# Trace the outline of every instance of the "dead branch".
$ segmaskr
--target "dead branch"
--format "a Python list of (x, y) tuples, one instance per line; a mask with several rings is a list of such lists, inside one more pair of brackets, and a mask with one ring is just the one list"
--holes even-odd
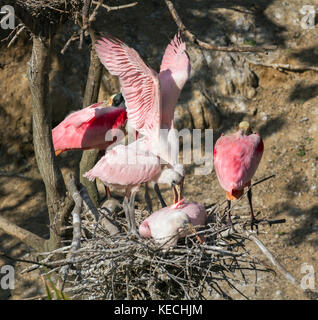
[(71, 251), (74, 251), (80, 248), (81, 232), (81, 219), (80, 215), (82, 210), (82, 206), (83, 200), (76, 186), (74, 177), (71, 174), (69, 182), (69, 190), (74, 201), (75, 205), (73, 210), (71, 214), (72, 214), (73, 220), (73, 239), (71, 245)]
[[(98, 211), (91, 200), (87, 191), (85, 187), (83, 186), (80, 191), (80, 193), (84, 202), (84, 204), (89, 213), (93, 216), (94, 216), (96, 224), (98, 221), (99, 223), (100, 216)], [(104, 219), (104, 227), (105, 227), (111, 236), (115, 235), (119, 233), (119, 229), (118, 228), (111, 220), (111, 219), (105, 216)]]
[[(78, 190), (76, 186), (75, 179), (72, 174), (70, 174), (69, 185), (69, 190), (73, 199), (75, 204), (74, 208), (72, 212), (73, 221), (73, 237), (69, 254), (68, 255), (70, 262), (74, 262), (75, 256), (76, 251), (80, 248), (81, 242), (81, 216), (80, 216), (82, 209), (83, 199)], [(70, 265), (68, 264), (63, 268), (62, 267), (61, 272), (63, 279), (63, 281), (61, 290), (63, 291), (65, 283), (66, 278), (69, 270)]]
[(37, 251), (43, 251), (45, 248), (45, 239), (44, 239), (29, 231), (16, 225), (16, 224), (12, 223), (8, 220), (2, 217), (0, 217), (0, 229), (4, 231), (6, 233), (16, 238), (27, 245), (31, 247)]
[(26, 263), (35, 265), (36, 267), (37, 268), (42, 266), (49, 267), (49, 266), (44, 263), (40, 262), (38, 262), (26, 259), (16, 258), (13, 257), (6, 253), (2, 251), (0, 251), (0, 256), (4, 257), (5, 258), (13, 261), (18, 262)]
[(271, 253), (261, 241), (254, 235), (249, 231), (246, 231), (247, 237), (255, 243), (263, 253), (270, 261), (276, 269), (280, 271), (285, 277), (285, 278), (295, 286), (299, 288), (301, 288), (299, 282), (282, 266), (274, 257)]
[(78, 32), (75, 32), (68, 40), (61, 51), (61, 54), (64, 54), (65, 52), (69, 47), (72, 42), (78, 40), (79, 38)]
[(169, 10), (172, 17), (177, 25), (179, 30), (181, 30), (190, 41), (205, 49), (210, 50), (218, 51), (233, 52), (264, 52), (272, 50), (276, 50), (277, 46), (260, 47), (254, 47), (248, 46), (244, 47), (232, 46), (234, 47), (215, 46), (200, 40), (191, 32), (187, 29), (187, 28), (183, 23), (173, 4), (170, 0), (164, 0)]
[(139, 2), (135, 2), (123, 5), (115, 6), (109, 6), (105, 4), (101, 4), (102, 1), (96, 2), (98, 1), (92, 1), (92, 3), (96, 5), (101, 6), (107, 10), (107, 12), (118, 10), (124, 9), (136, 6), (138, 3)]
[[(104, 0), (99, 0), (99, 1), (94, 9), (92, 14), (90, 15), (89, 20), (89, 24), (90, 24), (94, 21), (95, 21), (99, 8), (102, 6), (102, 1)], [(95, 4), (97, 3), (93, 1), (92, 3)]]
[(245, 58), (247, 62), (254, 65), (258, 65), (266, 67), (272, 68), (279, 71), (285, 71), (298, 72), (313, 71), (318, 72), (318, 67), (302, 65), (280, 64), (282, 63), (267, 63), (258, 61), (254, 61), (246, 57), (247, 58)]
[(24, 24), (23, 23), (19, 23), (10, 33), (8, 36), (0, 41), (1, 42), (9, 40), (12, 35), (15, 34), (9, 42), (7, 46), (9, 48), (17, 38), (20, 33), (26, 28)]

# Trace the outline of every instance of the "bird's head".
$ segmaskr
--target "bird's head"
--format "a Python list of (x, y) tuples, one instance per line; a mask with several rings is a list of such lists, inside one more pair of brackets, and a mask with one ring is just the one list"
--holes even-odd
[(110, 97), (109, 102), (111, 106), (120, 107), (125, 107), (125, 101), (122, 94), (121, 93), (118, 93), (114, 94)]
[(139, 228), (139, 232), (140, 236), (141, 236), (145, 238), (150, 238), (152, 236), (149, 224), (150, 223), (146, 220), (142, 222)]
[(239, 123), (238, 130), (244, 135), (249, 135), (251, 132), (251, 128), (249, 122), (245, 121), (243, 121)]
[(182, 199), (183, 195), (184, 173), (184, 169), (183, 165), (179, 164), (178, 164), (174, 166), (163, 170), (157, 182), (160, 183), (167, 184), (174, 189), (174, 203), (178, 202)]
[(152, 236), (156, 242), (160, 243), (165, 248), (171, 247), (176, 245), (179, 238), (183, 237), (187, 234), (187, 230), (189, 219), (186, 213), (182, 210), (174, 210), (167, 215), (164, 219), (157, 220), (156, 223), (151, 224), (152, 232)]

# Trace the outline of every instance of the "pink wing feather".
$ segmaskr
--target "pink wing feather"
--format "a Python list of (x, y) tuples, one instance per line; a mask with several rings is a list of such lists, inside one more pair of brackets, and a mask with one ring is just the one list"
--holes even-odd
[(105, 135), (107, 131), (113, 128), (120, 128), (125, 124), (127, 117), (126, 112), (124, 108), (110, 107), (106, 107), (106, 103), (100, 102), (78, 111), (76, 111), (70, 114), (57, 126), (52, 131), (52, 138), (55, 151), (61, 151), (73, 149), (104, 149), (112, 143), (111, 141), (105, 141)]
[(180, 32), (178, 32), (168, 45), (165, 51), (162, 61), (160, 69), (160, 73), (161, 72), (165, 70), (173, 70), (177, 63), (180, 55), (181, 54), (186, 51), (186, 45), (184, 41), (183, 41), (181, 37)]
[(169, 129), (173, 127), (174, 111), (183, 86), (190, 77), (190, 61), (187, 53), (186, 52), (186, 45), (183, 41), (179, 33), (178, 32), (168, 45), (162, 60), (159, 77), (161, 86), (162, 98), (162, 124)]
[(101, 61), (111, 74), (119, 77), (123, 94), (127, 108), (128, 119), (131, 126), (145, 136), (150, 137), (156, 132), (158, 137), (161, 123), (161, 99), (159, 79), (157, 73), (147, 66), (142, 60), (136, 51), (117, 39), (104, 37), (97, 41), (95, 45), (96, 51)]
[[(111, 184), (123, 186), (135, 186), (147, 181), (160, 174), (161, 170), (161, 166), (158, 158), (150, 153), (146, 152), (141, 152), (137, 150), (137, 155), (136, 153), (136, 149), (132, 147), (133, 143), (127, 146), (119, 145), (106, 153), (91, 170), (83, 175), (90, 180), (93, 180), (98, 177), (104, 184)], [(135, 163), (130, 164), (127, 159), (135, 159)]]

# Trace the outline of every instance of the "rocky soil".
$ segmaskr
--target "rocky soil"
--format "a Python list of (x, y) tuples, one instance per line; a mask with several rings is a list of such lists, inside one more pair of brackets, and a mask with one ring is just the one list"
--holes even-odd
[[(300, 281), (304, 275), (300, 272), (303, 264), (312, 265), (316, 271), (315, 287), (318, 291), (318, 107), (318, 72), (309, 68), (318, 66), (318, 46), (317, 29), (303, 29), (300, 23), (303, 16), (300, 12), (303, 2), (299, 0), (287, 1), (249, 1), (191, 1), (181, 0), (175, 2), (182, 20), (200, 39), (218, 45), (250, 45), (255, 46), (278, 45), (278, 50), (265, 54), (241, 54), (206, 51), (189, 44), (188, 49), (192, 64), (191, 78), (184, 89), (175, 113), (176, 128), (214, 128), (214, 141), (223, 133), (233, 132), (241, 120), (248, 120), (255, 130), (263, 136), (265, 147), (263, 159), (255, 176), (256, 180), (276, 173), (276, 177), (255, 187), (253, 193), (255, 210), (260, 212), (260, 217), (277, 218), (286, 218), (287, 223), (270, 227), (261, 227), (259, 237), (281, 263)], [(25, 33), (8, 49), (3, 41), (0, 45), (0, 215), (44, 237), (48, 236), (48, 222), (44, 186), (37, 168), (32, 145), (31, 99), (26, 76), (27, 65), (31, 52), (29, 34)], [(150, 66), (158, 70), (165, 47), (176, 31), (176, 27), (163, 3), (145, 1), (133, 8), (99, 16), (96, 25), (97, 30), (110, 32), (137, 50)], [(87, 48), (79, 52), (76, 42), (62, 56), (60, 52), (72, 31), (72, 26), (65, 26), (63, 32), (56, 37), (52, 63), (50, 99), (53, 110), (53, 126), (60, 122), (69, 112), (80, 108), (89, 63)], [(262, 273), (257, 275), (257, 284), (255, 288), (255, 273), (247, 275), (249, 283), (239, 288), (246, 296), (253, 299), (309, 299), (301, 289), (295, 289), (281, 274)], [(219, 185), (214, 172), (202, 176), (194, 175), (194, 165), (188, 165), (187, 169), (185, 197), (206, 204), (222, 202), (226, 195)], [(37, 274), (20, 275), (23, 264), (0, 258), (0, 267), (4, 264), (14, 264), (16, 272), (16, 287), (13, 291), (0, 289), (0, 299), (15, 299), (28, 298), (45, 293)], [(28, 257), (30, 253), (28, 247), (0, 231), (0, 250), (4, 249), (13, 257)], [(81, 155), (75, 151), (59, 156), (59, 163), (65, 176), (76, 168)], [(117, 80), (105, 72), (99, 100), (105, 99), (119, 88)], [(305, 66), (302, 71), (278, 70), (273, 67), (275, 63)], [(248, 204), (246, 199), (241, 199), (233, 213), (240, 215), (248, 215)], [(265, 258), (254, 245), (250, 244), (248, 249), (265, 262)], [(163, 189), (165, 198), (171, 203), (172, 199), (171, 191)], [(237, 292), (232, 291), (232, 298), (243, 298)], [(310, 1), (314, 5), (318, 6), (318, 1)], [(0, 36), (6, 37), (3, 31)]]

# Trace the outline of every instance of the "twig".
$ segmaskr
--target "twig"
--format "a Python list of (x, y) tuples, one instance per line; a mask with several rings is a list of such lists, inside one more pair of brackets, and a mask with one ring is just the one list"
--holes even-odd
[(7, 47), (9, 48), (17, 38), (19, 35), (26, 27), (23, 25), (16, 33), (9, 43), (8, 43)]
[(197, 38), (193, 33), (189, 31), (183, 23), (178, 14), (172, 2), (168, 0), (164, 0), (174, 20), (177, 25), (179, 30), (181, 30), (185, 35), (191, 42), (196, 44), (205, 49), (210, 50), (218, 51), (233, 52), (264, 52), (272, 50), (276, 50), (277, 46), (260, 47), (256, 47), (248, 46), (244, 47), (232, 46), (234, 47), (215, 46), (208, 43), (202, 41)]
[(50, 267), (50, 266), (44, 263), (30, 260), (25, 259), (15, 258), (9, 255), (2, 251), (0, 251), (0, 256), (1, 256), (10, 260), (18, 262), (27, 263), (32, 264), (38, 266), (43, 266)]
[(69, 184), (69, 189), (75, 204), (74, 208), (72, 212), (73, 220), (73, 239), (71, 245), (71, 251), (75, 251), (80, 248), (81, 232), (81, 221), (80, 212), (81, 214), (83, 200), (75, 184), (75, 180), (73, 176), (71, 174)]
[(318, 72), (318, 67), (302, 65), (280, 64), (282, 63), (269, 63), (253, 61), (247, 58), (245, 58), (247, 62), (254, 65), (258, 65), (266, 67), (269, 67), (279, 71), (288, 71), (297, 72), (314, 71)]
[(84, 0), (84, 3), (82, 11), (82, 26), (80, 32), (80, 38), (79, 49), (82, 49), (83, 45), (84, 32), (88, 29), (89, 23), (89, 12), (91, 4), (91, 0)]
[(246, 232), (248, 239), (252, 240), (259, 248), (270, 261), (273, 265), (275, 267), (284, 275), (287, 280), (291, 282), (294, 286), (299, 287), (300, 287), (300, 283), (280, 264), (274, 257), (271, 253), (261, 241), (254, 235), (249, 231), (246, 231)]
[(70, 45), (72, 41), (78, 40), (79, 38), (78, 32), (75, 32), (68, 40), (61, 51), (61, 54), (64, 54), (66, 50), (67, 50)]
[[(92, 202), (85, 187), (83, 185), (80, 191), (80, 192), (80, 193), (84, 201), (85, 206), (86, 206), (89, 211), (95, 218), (96, 222), (99, 221), (99, 215), (98, 211)], [(104, 225), (107, 230), (110, 234), (110, 235), (114, 235), (120, 232), (119, 231), (119, 230), (115, 224), (107, 217), (105, 217)]]
[(96, 1), (92, 1), (92, 3), (96, 5), (100, 5), (107, 10), (107, 12), (129, 8), (137, 5), (138, 3), (139, 2), (135, 2), (123, 5), (115, 6), (109, 6), (105, 4), (101, 4), (99, 3), (103, 1), (98, 2)]
[[(99, 9), (102, 4), (102, 1), (104, 0), (99, 0), (99, 2), (98, 2), (96, 7), (94, 9), (92, 14), (90, 15), (89, 20), (89, 24), (94, 21), (95, 21), (96, 17), (97, 14)], [(93, 1), (92, 3), (95, 4), (97, 3)]]
[(24, 26), (24, 25), (23, 23), (19, 23), (10, 33), (9, 35), (0, 41), (1, 42), (7, 41), (14, 33), (18, 28)]

